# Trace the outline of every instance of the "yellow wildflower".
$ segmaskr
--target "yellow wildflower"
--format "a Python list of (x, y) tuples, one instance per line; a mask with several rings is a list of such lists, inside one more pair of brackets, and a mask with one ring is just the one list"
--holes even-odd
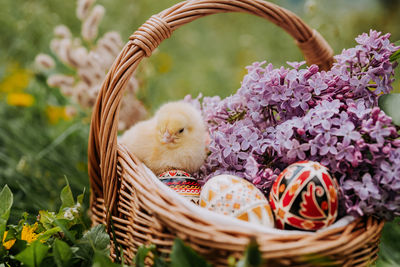
[(8, 232), (9, 231), (5, 231), (3, 237), (2, 241), (2, 245), (8, 250), (13, 246), (16, 241), (16, 239), (11, 239), (6, 242), (4, 242), (7, 236)]
[(10, 105), (15, 106), (28, 107), (33, 105), (35, 99), (34, 98), (32, 95), (25, 93), (9, 93), (7, 96), (7, 103)]
[(50, 123), (53, 124), (54, 124), (58, 123), (61, 119), (66, 120), (66, 121), (71, 119), (71, 116), (67, 114), (66, 109), (66, 107), (58, 106), (47, 106), (46, 111), (46, 113)]
[(28, 242), (28, 243), (32, 243), (34, 241), (38, 238), (39, 234), (34, 233), (34, 232), (37, 228), (38, 224), (36, 223), (32, 226), (28, 225), (24, 225), (22, 229), (21, 236), (21, 240), (24, 240)]
[(28, 87), (32, 74), (31, 72), (22, 68), (17, 64), (13, 64), (9, 66), (8, 65), (6, 72), (6, 76), (2, 82), (1, 80), (0, 87), (0, 92), (9, 93), (18, 92), (16, 93), (21, 92), (27, 87)]

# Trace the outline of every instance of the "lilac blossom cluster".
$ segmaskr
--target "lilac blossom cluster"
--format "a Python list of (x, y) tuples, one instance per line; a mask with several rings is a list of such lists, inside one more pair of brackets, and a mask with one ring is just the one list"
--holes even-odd
[[(236, 174), (251, 181), (266, 194), (279, 173), (291, 163), (306, 159), (320, 162), (329, 168), (337, 178), (341, 187), (343, 203), (347, 213), (359, 216), (374, 214), (389, 220), (400, 213), (400, 141), (397, 129), (391, 122), (391, 118), (377, 107), (379, 95), (391, 92), (395, 65), (389, 59), (391, 54), (400, 49), (388, 41), (390, 36), (371, 30), (369, 34), (365, 33), (356, 38), (358, 46), (345, 50), (335, 58), (336, 62), (330, 71), (320, 71), (316, 65), (301, 69), (303, 63), (288, 63), (292, 68), (274, 68), (272, 64), (265, 66), (265, 62), (255, 63), (247, 68), (248, 72), (236, 94), (224, 99), (217, 97), (204, 97), (202, 105), (203, 113), (208, 126), (211, 142), (209, 146), (209, 155), (200, 175), (203, 182), (215, 175), (223, 173)], [(188, 101), (195, 102), (199, 100), (188, 97)]]

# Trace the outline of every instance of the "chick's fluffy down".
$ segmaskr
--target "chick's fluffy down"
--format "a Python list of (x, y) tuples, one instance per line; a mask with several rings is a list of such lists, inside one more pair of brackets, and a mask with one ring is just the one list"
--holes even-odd
[(165, 171), (175, 169), (183, 170), (192, 173), (196, 172), (204, 162), (206, 155), (206, 147), (205, 143), (206, 133), (206, 129), (200, 111), (190, 104), (178, 101), (165, 104), (159, 108), (154, 117), (146, 121), (139, 122), (123, 134), (120, 140), (124, 145), (157, 175)]

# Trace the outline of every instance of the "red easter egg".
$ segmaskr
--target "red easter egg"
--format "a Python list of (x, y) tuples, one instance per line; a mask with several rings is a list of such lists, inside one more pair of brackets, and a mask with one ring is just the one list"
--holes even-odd
[(328, 169), (319, 163), (311, 161), (301, 161), (288, 166), (277, 178), (272, 187), (269, 198), (271, 207), (275, 215), (275, 224), (277, 228), (291, 230), (300, 230), (313, 231), (321, 229), (330, 225), (336, 220), (338, 212), (338, 186), (336, 180), (329, 174)]
[(159, 175), (159, 179), (165, 184), (179, 194), (183, 196), (192, 202), (198, 205), (199, 204), (199, 200), (201, 187), (197, 180), (185, 171), (177, 170), (170, 170), (172, 171), (167, 171)]

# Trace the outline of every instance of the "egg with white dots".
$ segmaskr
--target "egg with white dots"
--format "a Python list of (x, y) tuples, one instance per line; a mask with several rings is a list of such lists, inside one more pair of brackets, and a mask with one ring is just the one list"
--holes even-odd
[(200, 206), (217, 213), (233, 217), (245, 221), (269, 227), (274, 227), (274, 221), (273, 214), (267, 199), (259, 189), (245, 179), (231, 175), (218, 175), (208, 180), (202, 188), (200, 195)]

